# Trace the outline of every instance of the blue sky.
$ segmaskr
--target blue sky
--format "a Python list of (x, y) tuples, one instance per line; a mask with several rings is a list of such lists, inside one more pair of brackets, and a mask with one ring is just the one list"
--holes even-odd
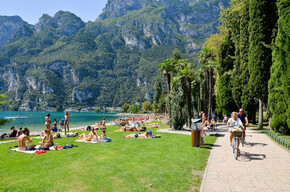
[(48, 14), (52, 16), (59, 10), (68, 11), (72, 12), (81, 18), (82, 20), (87, 22), (89, 20), (94, 21), (98, 16), (101, 12), (105, 5), (108, 0), (0, 0), (0, 15), (5, 15), (10, 16), (17, 15), (21, 17), (25, 21), (31, 24), (35, 24), (38, 20), (44, 13)]

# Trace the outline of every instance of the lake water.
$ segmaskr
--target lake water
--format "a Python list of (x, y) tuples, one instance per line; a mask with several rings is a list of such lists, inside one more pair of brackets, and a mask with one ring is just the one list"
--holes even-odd
[[(28, 116), (28, 118), (26, 119), (15, 119), (9, 123), (3, 126), (0, 126), (0, 133), (5, 132), (10, 132), (10, 127), (15, 126), (16, 130), (20, 127), (26, 127), (30, 129), (32, 131), (40, 131), (45, 129), (45, 117), (47, 113), (50, 113), (50, 118), (53, 124), (53, 120), (55, 117), (58, 121), (58, 125), (61, 119), (64, 118), (64, 112), (31, 112), (9, 111), (0, 111), (0, 119), (4, 119), (6, 117), (14, 117), (19, 115), (22, 116)], [(70, 128), (84, 127), (85, 126), (91, 125), (97, 122), (100, 123), (104, 117), (106, 120), (107, 124), (113, 120), (118, 118), (115, 113), (87, 113), (71, 112), (69, 113), (70, 117)]]

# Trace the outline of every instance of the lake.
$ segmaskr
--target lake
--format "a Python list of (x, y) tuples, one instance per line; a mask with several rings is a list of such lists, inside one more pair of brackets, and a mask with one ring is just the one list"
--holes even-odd
[[(50, 113), (50, 118), (53, 124), (53, 120), (55, 117), (58, 121), (58, 125), (61, 119), (64, 118), (64, 112), (34, 112), (12, 111), (0, 111), (0, 119), (4, 119), (6, 117), (14, 117), (19, 115), (22, 116), (28, 116), (28, 118), (26, 119), (15, 119), (9, 123), (3, 126), (0, 126), (0, 133), (5, 132), (10, 132), (10, 127), (15, 126), (16, 130), (20, 127), (26, 127), (30, 129), (32, 131), (40, 131), (45, 129), (45, 117), (47, 113)], [(75, 112), (71, 112), (69, 113), (70, 117), (70, 128), (76, 128), (91, 125), (97, 122), (100, 123), (104, 117), (105, 119), (106, 117), (106, 122), (108, 123), (115, 119), (117, 119), (116, 113), (85, 113)]]

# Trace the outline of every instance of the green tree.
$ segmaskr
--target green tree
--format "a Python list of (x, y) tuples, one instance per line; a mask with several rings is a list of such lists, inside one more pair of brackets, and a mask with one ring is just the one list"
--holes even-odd
[(289, 39), (290, 31), (290, 17), (289, 13), (290, 9), (290, 2), (287, 0), (279, 0), (277, 4), (279, 17), (278, 22), (278, 31), (274, 46), (272, 55), (273, 57), (273, 64), (271, 67), (271, 76), (268, 87), (269, 93), (268, 103), (269, 103), (270, 110), (272, 113), (272, 119), (270, 125), (272, 129), (286, 133), (290, 133), (289, 126), (290, 128), (290, 104), (289, 97), (290, 99), (289, 90), (289, 76), (290, 72), (289, 69), (290, 55), (289, 57), (290, 43)]
[(216, 66), (215, 56), (212, 50), (211, 50), (207, 48), (202, 48), (202, 49), (199, 54), (199, 62), (201, 65), (202, 69), (204, 72), (204, 77), (205, 87), (204, 91), (205, 95), (204, 104), (204, 109), (205, 113), (209, 115), (208, 118), (209, 119), (211, 115), (212, 110), (212, 106), (213, 86), (213, 77), (214, 73), (213, 73)]
[(164, 59), (163, 63), (162, 63), (157, 66), (161, 69), (161, 73), (162, 73), (166, 76), (167, 82), (167, 92), (168, 96), (167, 97), (168, 101), (167, 103), (168, 107), (168, 111), (170, 126), (171, 128), (171, 95), (170, 97), (171, 91), (171, 74), (174, 68), (174, 64), (173, 59), (170, 58), (165, 60)]
[(132, 106), (131, 104), (130, 111), (131, 113), (135, 114), (139, 112), (139, 106), (137, 104), (133, 104)]
[(149, 101), (144, 101), (146, 102), (142, 103), (142, 110), (146, 111), (150, 111), (152, 107), (151, 104), (151, 102)]
[[(5, 98), (7, 97), (3, 94), (0, 94), (0, 105), (5, 105), (6, 103)], [(0, 126), (5, 125), (5, 124), (11, 122), (9, 120), (5, 119), (0, 119)]]
[(122, 106), (122, 110), (125, 112), (127, 112), (129, 110), (130, 106), (128, 103), (124, 103)]
[(268, 81), (270, 77), (270, 68), (272, 63), (271, 50), (267, 45), (270, 45), (272, 41), (273, 30), (275, 23), (275, 19), (272, 15), (276, 15), (275, 6), (275, 2), (272, 0), (256, 1), (258, 0), (250, 0), (249, 9), (250, 22), (249, 23), (249, 65), (248, 63), (250, 77), (249, 82), (249, 87), (253, 95), (258, 99), (259, 103), (259, 128), (263, 128), (263, 102), (267, 99), (268, 89)]
[(153, 103), (156, 105), (160, 104), (159, 103), (160, 97), (162, 93), (162, 86), (161, 82), (159, 78), (159, 76), (158, 76), (155, 83), (154, 90)]
[(191, 85), (194, 74), (194, 72), (192, 68), (191, 67), (192, 64), (189, 62), (188, 63), (188, 59), (180, 59), (178, 62), (177, 67), (178, 65), (177, 75), (183, 77), (185, 81), (186, 89), (184, 92), (186, 93), (187, 107), (187, 117), (188, 117), (186, 122), (189, 128), (190, 126), (191, 128), (191, 120), (193, 115), (192, 110), (193, 107), (192, 102), (192, 90)]
[(184, 81), (184, 77), (178, 76), (176, 77), (174, 77), (172, 83), (172, 123), (173, 129), (178, 130), (184, 129), (183, 128), (183, 127), (186, 121), (186, 111), (185, 107), (186, 103), (186, 96), (184, 92), (185, 88), (184, 86), (185, 82)]
[(102, 111), (101, 107), (98, 107), (93, 111), (97, 112), (101, 112)]
[(233, 41), (231, 39), (231, 33), (229, 32), (224, 42), (221, 44), (218, 55), (218, 65), (217, 69), (219, 76), (219, 80), (217, 96), (217, 105), (218, 111), (223, 113), (224, 114), (230, 114), (231, 112), (236, 110), (236, 105), (234, 101), (232, 96), (231, 85), (231, 72), (234, 66), (234, 59), (235, 49)]

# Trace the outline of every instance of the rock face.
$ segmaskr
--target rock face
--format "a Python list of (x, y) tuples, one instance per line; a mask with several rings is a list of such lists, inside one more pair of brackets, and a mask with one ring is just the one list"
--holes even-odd
[(122, 106), (125, 102), (134, 103), (152, 99), (155, 80), (160, 74), (157, 65), (170, 56), (172, 51), (177, 48), (196, 65), (198, 59), (197, 54), (206, 38), (216, 31), (220, 9), (229, 5), (230, 0), (109, 0), (101, 15), (93, 22), (84, 23), (79, 17), (69, 12), (59, 11), (53, 16), (44, 14), (34, 26), (22, 21), (20, 17), (0, 17), (0, 45), (6, 43), (0, 47), (0, 93), (5, 93), (9, 100), (7, 108), (11, 110), (62, 110), (71, 106), (79, 108), (85, 108), (85, 106)]
[(79, 30), (85, 26), (84, 22), (78, 17), (72, 13), (69, 12), (59, 11), (52, 17), (46, 14), (43, 15), (36, 24), (35, 27), (36, 32), (38, 33), (56, 31), (60, 35), (66, 36), (70, 36), (77, 33)]
[(21, 17), (17, 16), (0, 16), (0, 45), (3, 45), (7, 43), (9, 38), (11, 37), (13, 33), (17, 30), (23, 25), (28, 24), (28, 23), (22, 20)]

